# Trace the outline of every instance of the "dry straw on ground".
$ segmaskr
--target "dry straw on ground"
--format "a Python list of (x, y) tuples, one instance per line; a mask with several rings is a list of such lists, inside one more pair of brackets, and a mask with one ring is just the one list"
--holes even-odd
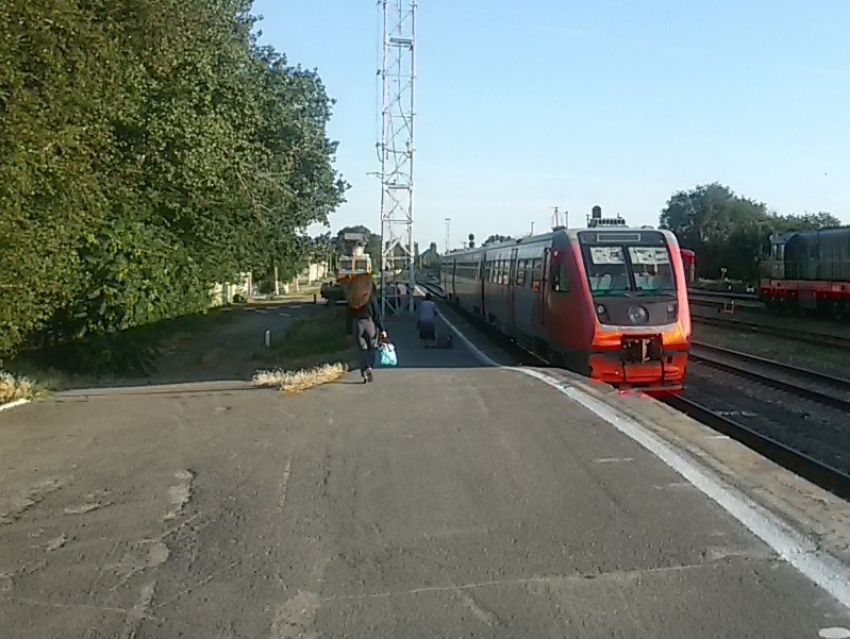
[(254, 385), (265, 387), (278, 387), (283, 392), (301, 392), (314, 387), (337, 381), (347, 372), (348, 366), (338, 362), (331, 364), (326, 364), (311, 368), (294, 371), (274, 370), (268, 370), (258, 371), (253, 378)]
[(24, 377), (16, 377), (11, 374), (0, 370), (0, 405), (21, 399), (32, 399), (34, 392), (34, 387), (32, 382)]

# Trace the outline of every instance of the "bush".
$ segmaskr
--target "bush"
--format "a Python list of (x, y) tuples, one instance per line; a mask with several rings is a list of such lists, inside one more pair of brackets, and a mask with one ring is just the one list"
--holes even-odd
[(25, 377), (18, 377), (0, 370), (0, 405), (20, 399), (32, 399), (34, 391), (33, 383)]

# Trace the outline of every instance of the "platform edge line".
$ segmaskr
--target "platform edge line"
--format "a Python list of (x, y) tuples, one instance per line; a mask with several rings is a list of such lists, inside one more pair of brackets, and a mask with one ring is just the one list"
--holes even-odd
[(443, 314), (440, 315), (442, 320), (459, 338), (473, 354), (477, 358), (485, 365), (491, 367), (501, 367), (501, 365), (487, 355), (480, 349)]

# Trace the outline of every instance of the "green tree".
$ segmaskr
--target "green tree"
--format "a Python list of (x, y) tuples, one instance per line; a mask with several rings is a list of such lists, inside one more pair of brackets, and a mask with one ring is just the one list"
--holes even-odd
[(493, 244), (497, 244), (503, 242), (509, 241), (513, 239), (511, 236), (498, 234), (492, 234), (485, 240), (482, 246), (487, 246)]
[(755, 278), (768, 215), (766, 205), (737, 195), (730, 188), (716, 183), (696, 187), (690, 191), (681, 191), (674, 194), (668, 201), (660, 216), (660, 227), (674, 231), (682, 247), (696, 251), (699, 274), (708, 277), (718, 277), (721, 268), (727, 268), (731, 276), (747, 279)]
[(33, 336), (46, 332), (60, 340), (95, 332), (105, 333), (205, 309), (212, 284), (248, 270), (262, 273), (277, 265), (284, 273), (298, 268), (316, 248), (303, 236), (311, 223), (324, 223), (343, 200), (347, 185), (333, 168), (336, 146), (325, 134), (333, 105), (316, 73), (288, 65), (285, 57), (256, 43), (249, 0), (9, 0), (0, 5), (4, 34), (0, 41), (0, 353), (9, 353)]
[(660, 216), (660, 227), (674, 231), (681, 245), (696, 252), (698, 268), (701, 276), (715, 278), (719, 276), (721, 267), (728, 269), (730, 277), (753, 281), (758, 277), (758, 266), (769, 248), (768, 241), (770, 233), (838, 227), (842, 223), (830, 213), (823, 212), (799, 215), (780, 215), (769, 213), (765, 204), (736, 195), (730, 188), (716, 183), (696, 187), (689, 191), (679, 191), (669, 199)]

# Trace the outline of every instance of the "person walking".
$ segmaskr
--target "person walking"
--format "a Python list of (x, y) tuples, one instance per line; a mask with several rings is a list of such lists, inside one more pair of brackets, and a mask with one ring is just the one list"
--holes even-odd
[(424, 301), (420, 303), (419, 309), (418, 326), (420, 339), (423, 340), (425, 347), (427, 348), (436, 341), (435, 327), (435, 323), (437, 312), (436, 306), (432, 299), (432, 295), (427, 293)]
[(347, 333), (357, 344), (360, 350), (359, 360), (361, 377), (364, 383), (373, 383), (373, 370), (375, 354), (379, 344), (379, 339), (387, 339), (379, 304), (375, 295), (373, 286), (367, 303), (359, 308), (352, 308), (349, 304), (346, 319)]

